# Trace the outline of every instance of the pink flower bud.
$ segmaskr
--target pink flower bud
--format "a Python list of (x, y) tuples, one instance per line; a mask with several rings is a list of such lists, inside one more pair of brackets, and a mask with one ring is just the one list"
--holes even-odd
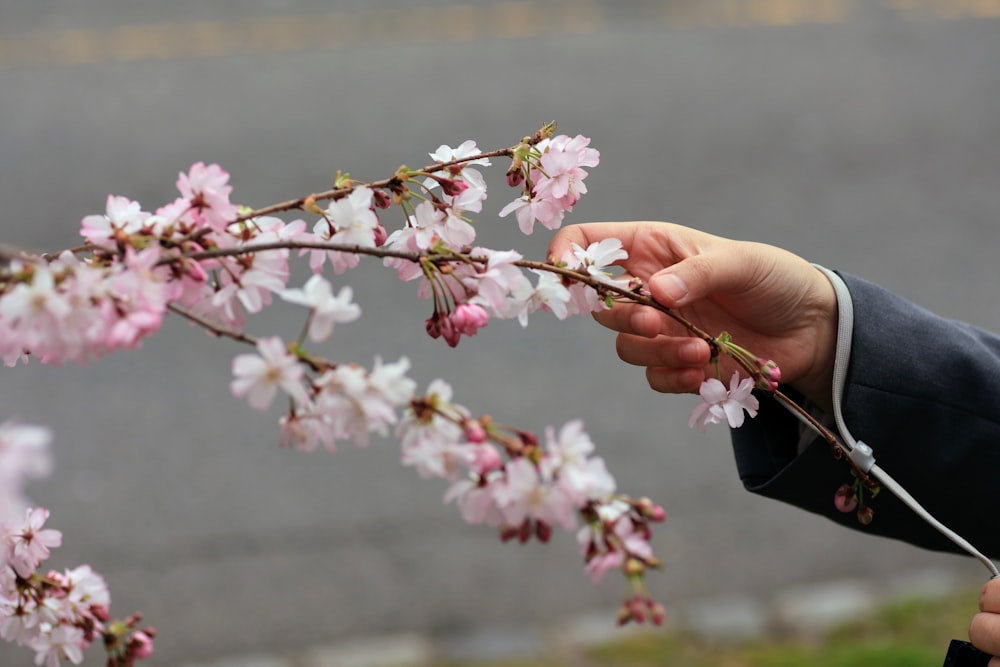
[(482, 306), (474, 303), (464, 303), (459, 305), (451, 315), (451, 322), (459, 332), (469, 336), (475, 336), (478, 331), (490, 323), (490, 316)]
[(449, 196), (458, 196), (468, 189), (469, 185), (464, 181), (456, 179), (439, 179), (443, 192)]
[(128, 650), (135, 659), (140, 660), (145, 660), (152, 656), (154, 651), (152, 637), (145, 631), (137, 631), (132, 636), (129, 643)]
[(374, 242), (376, 247), (382, 247), (385, 243), (387, 241), (388, 235), (387, 231), (383, 225), (380, 223), (374, 228)]
[(508, 185), (513, 188), (521, 185), (524, 181), (524, 174), (522, 169), (519, 164), (514, 164), (506, 173), (506, 177)]
[(782, 376), (780, 368), (774, 360), (764, 360), (757, 357), (757, 362), (761, 376), (758, 382), (758, 388), (769, 391), (773, 391), (777, 390)]
[(466, 439), (471, 443), (478, 444), (485, 442), (487, 437), (486, 431), (481, 422), (475, 419), (466, 419), (462, 425)]
[(646, 496), (636, 501), (636, 506), (643, 518), (655, 522), (661, 522), (665, 520), (665, 511), (662, 506), (658, 505)]
[(647, 605), (649, 609), (652, 623), (657, 626), (661, 626), (664, 622), (666, 617), (666, 611), (664, 607), (650, 598), (647, 598)]
[(389, 194), (381, 190), (375, 189), (377, 190), (373, 190), (373, 202), (376, 208), (385, 209), (390, 207), (392, 203), (392, 199)]
[(857, 520), (863, 525), (869, 525), (873, 519), (874, 513), (871, 507), (865, 506), (858, 510), (857, 515)]
[(852, 485), (844, 484), (839, 487), (835, 493), (834, 502), (836, 508), (841, 512), (847, 513), (852, 511), (856, 508), (858, 503), (855, 491)]
[(461, 337), (461, 332), (453, 326), (453, 324), (450, 319), (446, 317), (441, 320), (441, 334), (442, 336), (450, 347), (457, 347)]
[(630, 610), (632, 619), (637, 623), (641, 624), (645, 622), (647, 612), (645, 602), (641, 595), (636, 594), (626, 602)]
[(440, 316), (436, 313), (425, 321), (425, 329), (428, 335), (434, 339), (440, 338), (441, 334)]

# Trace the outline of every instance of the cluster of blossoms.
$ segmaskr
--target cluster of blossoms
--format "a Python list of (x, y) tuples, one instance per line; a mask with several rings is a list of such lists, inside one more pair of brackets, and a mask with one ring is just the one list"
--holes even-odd
[(0, 522), (0, 638), (30, 648), (36, 652), (35, 664), (57, 667), (63, 659), (78, 664), (82, 662), (85, 650), (99, 638), (107, 651), (107, 667), (127, 667), (152, 656), (155, 631), (150, 627), (139, 628), (140, 616), (136, 614), (123, 621), (111, 621), (109, 616), (110, 596), (104, 579), (86, 564), (64, 572), (44, 571), (40, 569), (52, 549), (61, 545), (62, 536), (59, 531), (43, 528), (50, 512), (42, 507), (26, 510), (23, 520)]
[(507, 173), (508, 184), (512, 187), (523, 186), (523, 195), (502, 209), (499, 215), (503, 217), (513, 212), (523, 233), (531, 235), (536, 221), (552, 231), (561, 225), (566, 212), (571, 211), (580, 198), (587, 190), (584, 181), (587, 175), (586, 168), (595, 167), (599, 162), (599, 152), (589, 147), (590, 139), (579, 135), (571, 138), (564, 134), (532, 145), (526, 142), (517, 147), (512, 165)]
[[(442, 380), (432, 382), (423, 398), (413, 401), (396, 430), (402, 444), (402, 464), (414, 467), (422, 478), (443, 478), (452, 482), (445, 495), (445, 502), (455, 502), (466, 523), (497, 526), (502, 540), (528, 541), (533, 537), (543, 542), (549, 541), (554, 526), (573, 531), (583, 522), (577, 533), (587, 571), (596, 584), (608, 570), (623, 570), (639, 591), (644, 570), (661, 566), (649, 542), (651, 535), (649, 524), (665, 520), (664, 510), (648, 499), (633, 500), (617, 492), (615, 480), (600, 457), (593, 456), (596, 447), (577, 419), (558, 429), (546, 428), (544, 445), (534, 434), (500, 425), (487, 416), (473, 417), (468, 409), (452, 400), (452, 388)], [(650, 617), (657, 625), (663, 621), (662, 608)], [(639, 615), (618, 620), (645, 620)]]

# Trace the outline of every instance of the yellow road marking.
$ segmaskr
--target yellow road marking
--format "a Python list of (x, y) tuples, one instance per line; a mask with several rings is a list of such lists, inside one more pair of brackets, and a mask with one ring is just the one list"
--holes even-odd
[[(85, 29), (0, 35), (0, 67), (47, 64), (65, 65), (193, 58), (342, 48), (359, 44), (422, 42), (462, 42), (487, 38), (513, 39), (534, 37), (544, 34), (592, 34), (608, 23), (615, 4), (593, 0), (560, 0), (549, 2), (512, 0), (485, 5), (463, 4), (445, 7), (415, 7), (393, 10), (330, 13), (316, 16), (297, 15), (214, 21), (121, 26), (104, 29)], [(783, 26), (845, 22), (850, 17), (855, 0), (661, 0), (655, 20), (666, 26)], [(883, 0), (886, 7), (904, 17), (946, 19), (1000, 17), (1000, 0)]]

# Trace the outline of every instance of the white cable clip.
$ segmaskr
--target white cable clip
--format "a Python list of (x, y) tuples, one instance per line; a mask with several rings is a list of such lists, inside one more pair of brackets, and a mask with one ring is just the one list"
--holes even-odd
[(873, 450), (871, 447), (861, 441), (857, 441), (850, 452), (849, 457), (866, 475), (874, 465), (875, 461)]

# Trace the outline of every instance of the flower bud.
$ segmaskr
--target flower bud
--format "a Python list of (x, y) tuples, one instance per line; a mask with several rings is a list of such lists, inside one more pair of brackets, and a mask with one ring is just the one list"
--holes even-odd
[(389, 194), (381, 190), (375, 189), (373, 192), (373, 202), (376, 208), (387, 209), (392, 205), (392, 199)]
[(645, 622), (647, 612), (645, 602), (641, 595), (636, 594), (626, 602), (630, 610), (632, 619), (637, 623), (641, 624)]
[(529, 541), (533, 533), (530, 519), (525, 519), (520, 526), (518, 530), (518, 541), (523, 544)]
[(552, 527), (546, 522), (539, 520), (535, 522), (535, 536), (543, 543), (547, 543), (550, 539), (552, 535)]
[(450, 347), (457, 347), (461, 337), (461, 332), (453, 326), (451, 319), (447, 317), (441, 319), (440, 327), (442, 336)]
[(489, 316), (486, 310), (482, 306), (475, 304), (464, 303), (457, 306), (455, 310), (450, 317), (452, 324), (459, 333), (470, 336), (475, 335), (479, 329), (487, 325), (489, 321)]
[(513, 188), (521, 185), (525, 179), (523, 170), (519, 162), (511, 165), (511, 168), (506, 173), (506, 179), (509, 186)]
[(441, 335), (441, 329), (440, 318), (437, 312), (433, 316), (425, 320), (425, 329), (429, 336), (435, 339), (439, 338)]
[(873, 519), (874, 513), (871, 507), (865, 506), (858, 510), (857, 515), (857, 520), (863, 525), (869, 525)]
[(500, 538), (502, 542), (507, 542), (519, 536), (521, 528), (504, 524), (500, 529)]
[[(467, 419), (463, 421), (462, 426), (466, 439), (471, 443), (476, 444), (480, 444), (486, 441), (487, 434), (485, 429), (479, 420), (473, 419)], [(477, 451), (477, 458), (480, 456)]]
[(625, 625), (632, 620), (632, 611), (626, 600), (619, 608), (617, 613), (616, 622), (619, 627)]
[(129, 653), (137, 660), (145, 660), (152, 656), (154, 650), (151, 636), (145, 631), (138, 631), (133, 634), (129, 642), (128, 649)]
[(382, 247), (385, 243), (387, 241), (388, 235), (386, 228), (380, 223), (374, 228), (374, 242), (376, 247)]
[(652, 623), (657, 626), (661, 626), (664, 622), (666, 617), (666, 610), (662, 605), (648, 598), (647, 601), (647, 605), (649, 609)]
[(777, 390), (782, 376), (780, 368), (774, 360), (765, 360), (757, 358), (757, 362), (760, 374), (760, 379), (757, 384), (758, 388), (772, 392)]
[(456, 179), (447, 179), (441, 178), (437, 180), (441, 184), (443, 193), (449, 196), (458, 196), (468, 189), (469, 185), (464, 181)]
[(654, 522), (661, 522), (665, 520), (665, 511), (662, 506), (658, 505), (646, 496), (636, 501), (636, 507), (642, 516), (644, 518)]
[(835, 493), (834, 502), (836, 508), (841, 512), (847, 513), (852, 511), (856, 508), (858, 503), (855, 491), (852, 485), (844, 484), (839, 487)]

